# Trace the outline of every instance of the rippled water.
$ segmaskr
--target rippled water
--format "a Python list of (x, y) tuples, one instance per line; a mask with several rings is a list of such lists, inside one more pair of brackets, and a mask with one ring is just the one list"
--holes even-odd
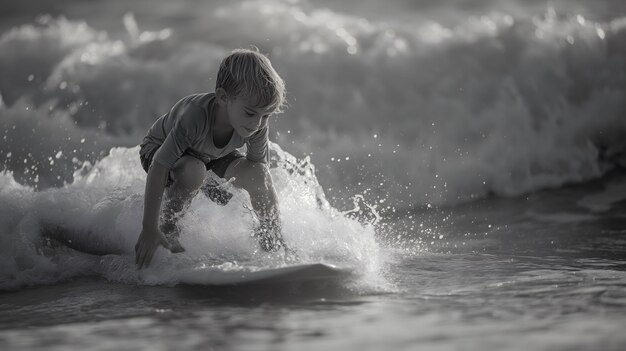
[[(426, 210), (412, 214), (414, 218), (428, 218), (441, 225), (435, 230), (437, 237), (429, 242), (428, 234), (419, 230), (407, 234), (410, 240), (390, 237), (383, 250), (386, 259), (380, 275), (390, 284), (380, 289), (360, 289), (346, 281), (325, 284), (264, 286), (240, 288), (222, 288), (180, 285), (169, 287), (114, 283), (96, 278), (79, 278), (66, 283), (2, 293), (0, 307), (0, 344), (10, 349), (85, 347), (104, 349), (156, 348), (266, 350), (319, 349), (368, 350), (390, 349), (461, 350), (507, 349), (512, 350), (622, 350), (626, 345), (626, 337), (622, 332), (626, 317), (626, 207), (623, 201), (613, 204), (607, 212), (595, 213), (575, 204), (592, 195), (602, 198), (601, 183), (539, 193), (525, 198), (484, 200), (480, 203), (444, 210)], [(388, 224), (387, 230), (407, 225), (408, 215)], [(626, 180), (619, 175), (605, 181), (613, 184)]]

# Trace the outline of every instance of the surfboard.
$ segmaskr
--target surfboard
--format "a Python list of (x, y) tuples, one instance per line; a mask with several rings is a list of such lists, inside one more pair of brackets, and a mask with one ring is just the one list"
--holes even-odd
[(206, 269), (189, 271), (182, 274), (181, 282), (185, 284), (198, 285), (223, 286), (251, 285), (256, 284), (265, 284), (269, 285), (274, 284), (295, 283), (319, 281), (319, 282), (346, 279), (350, 277), (354, 274), (353, 270), (348, 268), (341, 268), (334, 265), (321, 263), (315, 263), (313, 264), (301, 264), (275, 268), (251, 271), (227, 271), (216, 269)]

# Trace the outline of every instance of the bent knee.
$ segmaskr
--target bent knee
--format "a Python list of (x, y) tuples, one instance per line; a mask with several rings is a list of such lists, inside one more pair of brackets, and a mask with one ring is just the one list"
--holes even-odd
[(203, 183), (206, 171), (205, 164), (197, 158), (190, 156), (184, 156), (176, 162), (171, 172), (174, 183), (188, 190), (193, 190), (199, 188)]
[(235, 185), (249, 191), (266, 190), (271, 184), (271, 178), (267, 164), (263, 163), (249, 161), (245, 159), (240, 159), (230, 167), (226, 173), (226, 177), (235, 177)]

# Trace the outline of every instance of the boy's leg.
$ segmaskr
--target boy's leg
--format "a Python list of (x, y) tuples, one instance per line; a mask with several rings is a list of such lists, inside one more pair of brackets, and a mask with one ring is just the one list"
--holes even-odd
[(206, 171), (205, 164), (200, 160), (191, 156), (185, 155), (177, 161), (170, 172), (170, 176), (172, 183), (166, 190), (165, 206), (163, 212), (163, 221), (160, 228), (163, 233), (172, 245), (172, 252), (180, 252), (184, 250), (178, 241), (179, 232), (177, 226), (178, 221), (184, 213), (183, 209), (188, 206), (202, 184), (205, 176)]
[[(245, 158), (246, 156), (238, 150), (235, 150), (225, 156), (215, 160), (213, 160), (206, 165), (207, 170), (212, 170), (219, 178), (226, 178), (226, 171), (233, 162), (241, 158)], [(202, 188), (203, 193), (212, 201), (221, 205), (226, 205), (234, 194), (219, 186), (219, 183), (209, 178), (209, 181)]]
[(233, 184), (238, 187), (245, 189), (250, 195), (252, 206), (260, 222), (260, 226), (256, 232), (260, 237), (262, 248), (268, 251), (273, 251), (279, 249), (283, 244), (277, 198), (267, 164), (252, 162), (244, 158), (237, 158), (230, 163), (225, 171), (224, 178), (228, 179), (235, 177)]

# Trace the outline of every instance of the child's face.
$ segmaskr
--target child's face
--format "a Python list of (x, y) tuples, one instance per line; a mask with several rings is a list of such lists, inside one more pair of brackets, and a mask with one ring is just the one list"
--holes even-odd
[(260, 129), (267, 125), (270, 112), (263, 108), (254, 106), (255, 99), (240, 97), (229, 99), (227, 106), (227, 111), (230, 124), (241, 137), (248, 137)]

